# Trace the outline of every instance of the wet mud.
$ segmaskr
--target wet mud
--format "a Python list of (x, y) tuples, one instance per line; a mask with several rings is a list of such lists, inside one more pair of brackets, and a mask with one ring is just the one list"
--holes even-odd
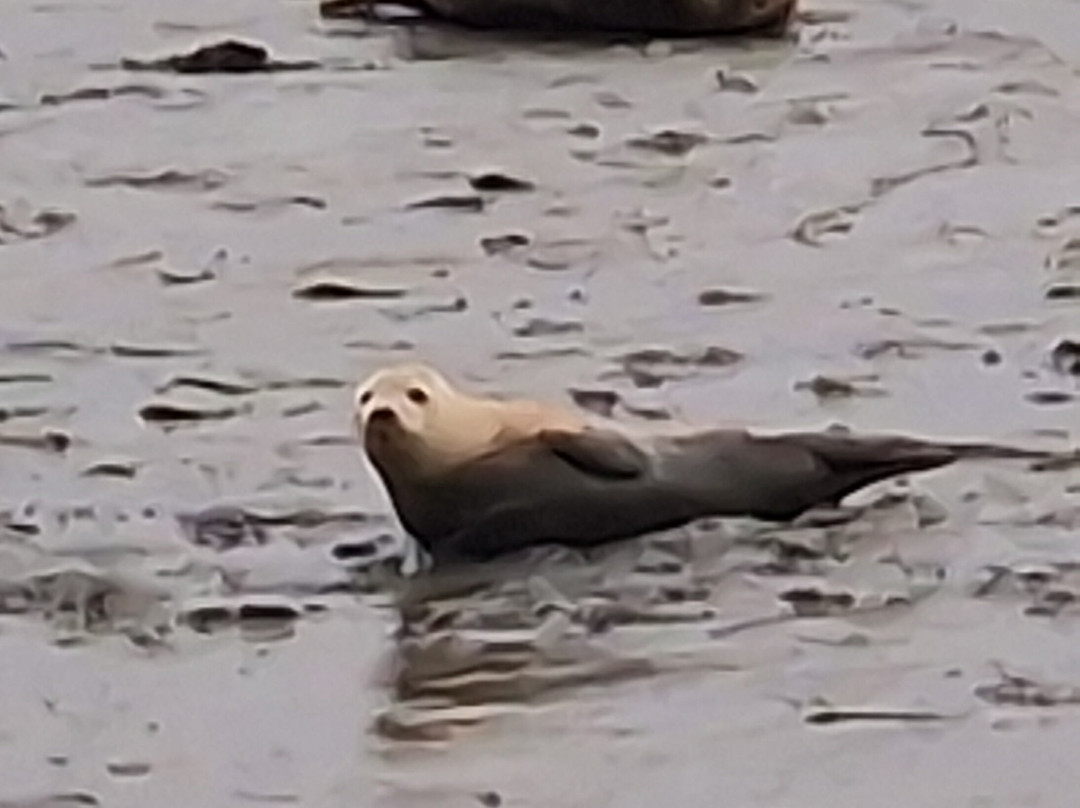
[[(803, 3), (786, 38), (742, 40), (528, 36), (321, 16), (316, 2), (8, 3), (0, 5), (0, 725), (0, 804), (29, 808), (280, 804), (422, 806), (599, 805), (1072, 806), (1080, 696), (1080, 458), (1080, 147), (1073, 133), (1080, 110), (1080, 31), (1073, 2)], [(583, 554), (547, 549), (457, 574), (421, 574), (351, 430), (352, 384), (381, 365), (418, 357), (477, 390), (550, 398), (647, 429), (687, 423), (884, 430), (1054, 449), (1053, 461), (975, 460), (863, 492), (840, 510), (810, 513), (793, 525), (716, 521)]]

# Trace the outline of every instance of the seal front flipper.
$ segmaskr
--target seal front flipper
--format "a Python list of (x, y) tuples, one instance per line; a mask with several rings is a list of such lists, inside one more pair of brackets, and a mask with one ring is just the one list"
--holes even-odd
[(486, 515), (477, 522), (464, 526), (451, 535), (442, 537), (428, 549), (435, 567), (446, 567), (469, 563), (490, 561), (498, 556), (510, 553), (536, 543), (535, 538), (527, 530), (521, 513), (506, 507)]
[(648, 456), (627, 438), (615, 431), (588, 428), (578, 432), (559, 430), (542, 430), (536, 435), (542, 444), (562, 460), (589, 475), (614, 479), (631, 479), (643, 476), (648, 471)]

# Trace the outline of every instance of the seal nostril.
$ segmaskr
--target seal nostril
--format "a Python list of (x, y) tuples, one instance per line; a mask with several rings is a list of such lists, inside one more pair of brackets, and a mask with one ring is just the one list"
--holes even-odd
[(369, 422), (390, 422), (396, 420), (396, 413), (391, 409), (387, 407), (378, 407), (371, 412), (368, 418)]

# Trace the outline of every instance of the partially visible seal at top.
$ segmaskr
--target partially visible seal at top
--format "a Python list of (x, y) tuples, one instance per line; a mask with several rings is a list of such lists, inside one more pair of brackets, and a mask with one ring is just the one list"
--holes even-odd
[[(405, 6), (435, 17), (479, 28), (519, 30), (539, 29), (558, 30), (589, 30), (679, 36), (755, 33), (783, 34), (794, 12), (797, 0), (398, 0), (394, 5)], [(352, 14), (363, 14), (379, 4), (376, 0), (325, 0), (321, 5), (323, 16), (343, 16), (346, 8)]]
[(555, 544), (585, 548), (681, 526), (702, 517), (747, 516), (770, 521), (788, 521), (817, 506), (836, 507), (850, 493), (892, 476), (942, 467), (962, 458), (1045, 458), (1046, 452), (985, 444), (935, 442), (902, 436), (803, 431), (766, 435), (739, 429), (689, 429), (674, 433), (631, 434), (611, 422), (596, 423), (572, 410), (525, 399), (507, 400), (471, 395), (453, 387), (440, 373), (423, 364), (406, 364), (377, 371), (357, 388), (354, 417), (365, 451), (386, 488), (402, 524), (438, 564), (488, 560), (532, 545)]

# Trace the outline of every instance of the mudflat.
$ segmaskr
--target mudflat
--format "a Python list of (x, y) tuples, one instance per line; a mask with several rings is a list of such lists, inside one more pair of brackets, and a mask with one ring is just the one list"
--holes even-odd
[(480, 389), (568, 402), (624, 420), (897, 431), (1072, 450), (1080, 417), (1080, 83), (1080, 31), (1073, 2), (804, 3), (784, 39), (559, 38), (326, 19), (308, 1), (6, 2), (0, 8), (0, 805), (21, 806), (620, 806), (1072, 806), (1079, 727), (1080, 475), (1076, 464), (966, 463), (865, 492), (849, 512), (782, 526), (743, 521), (703, 524), (581, 556), (547, 551), (448, 579), (404, 576), (387, 559), (400, 547), (400, 529), (350, 430), (351, 385), (381, 365), (417, 357)]

